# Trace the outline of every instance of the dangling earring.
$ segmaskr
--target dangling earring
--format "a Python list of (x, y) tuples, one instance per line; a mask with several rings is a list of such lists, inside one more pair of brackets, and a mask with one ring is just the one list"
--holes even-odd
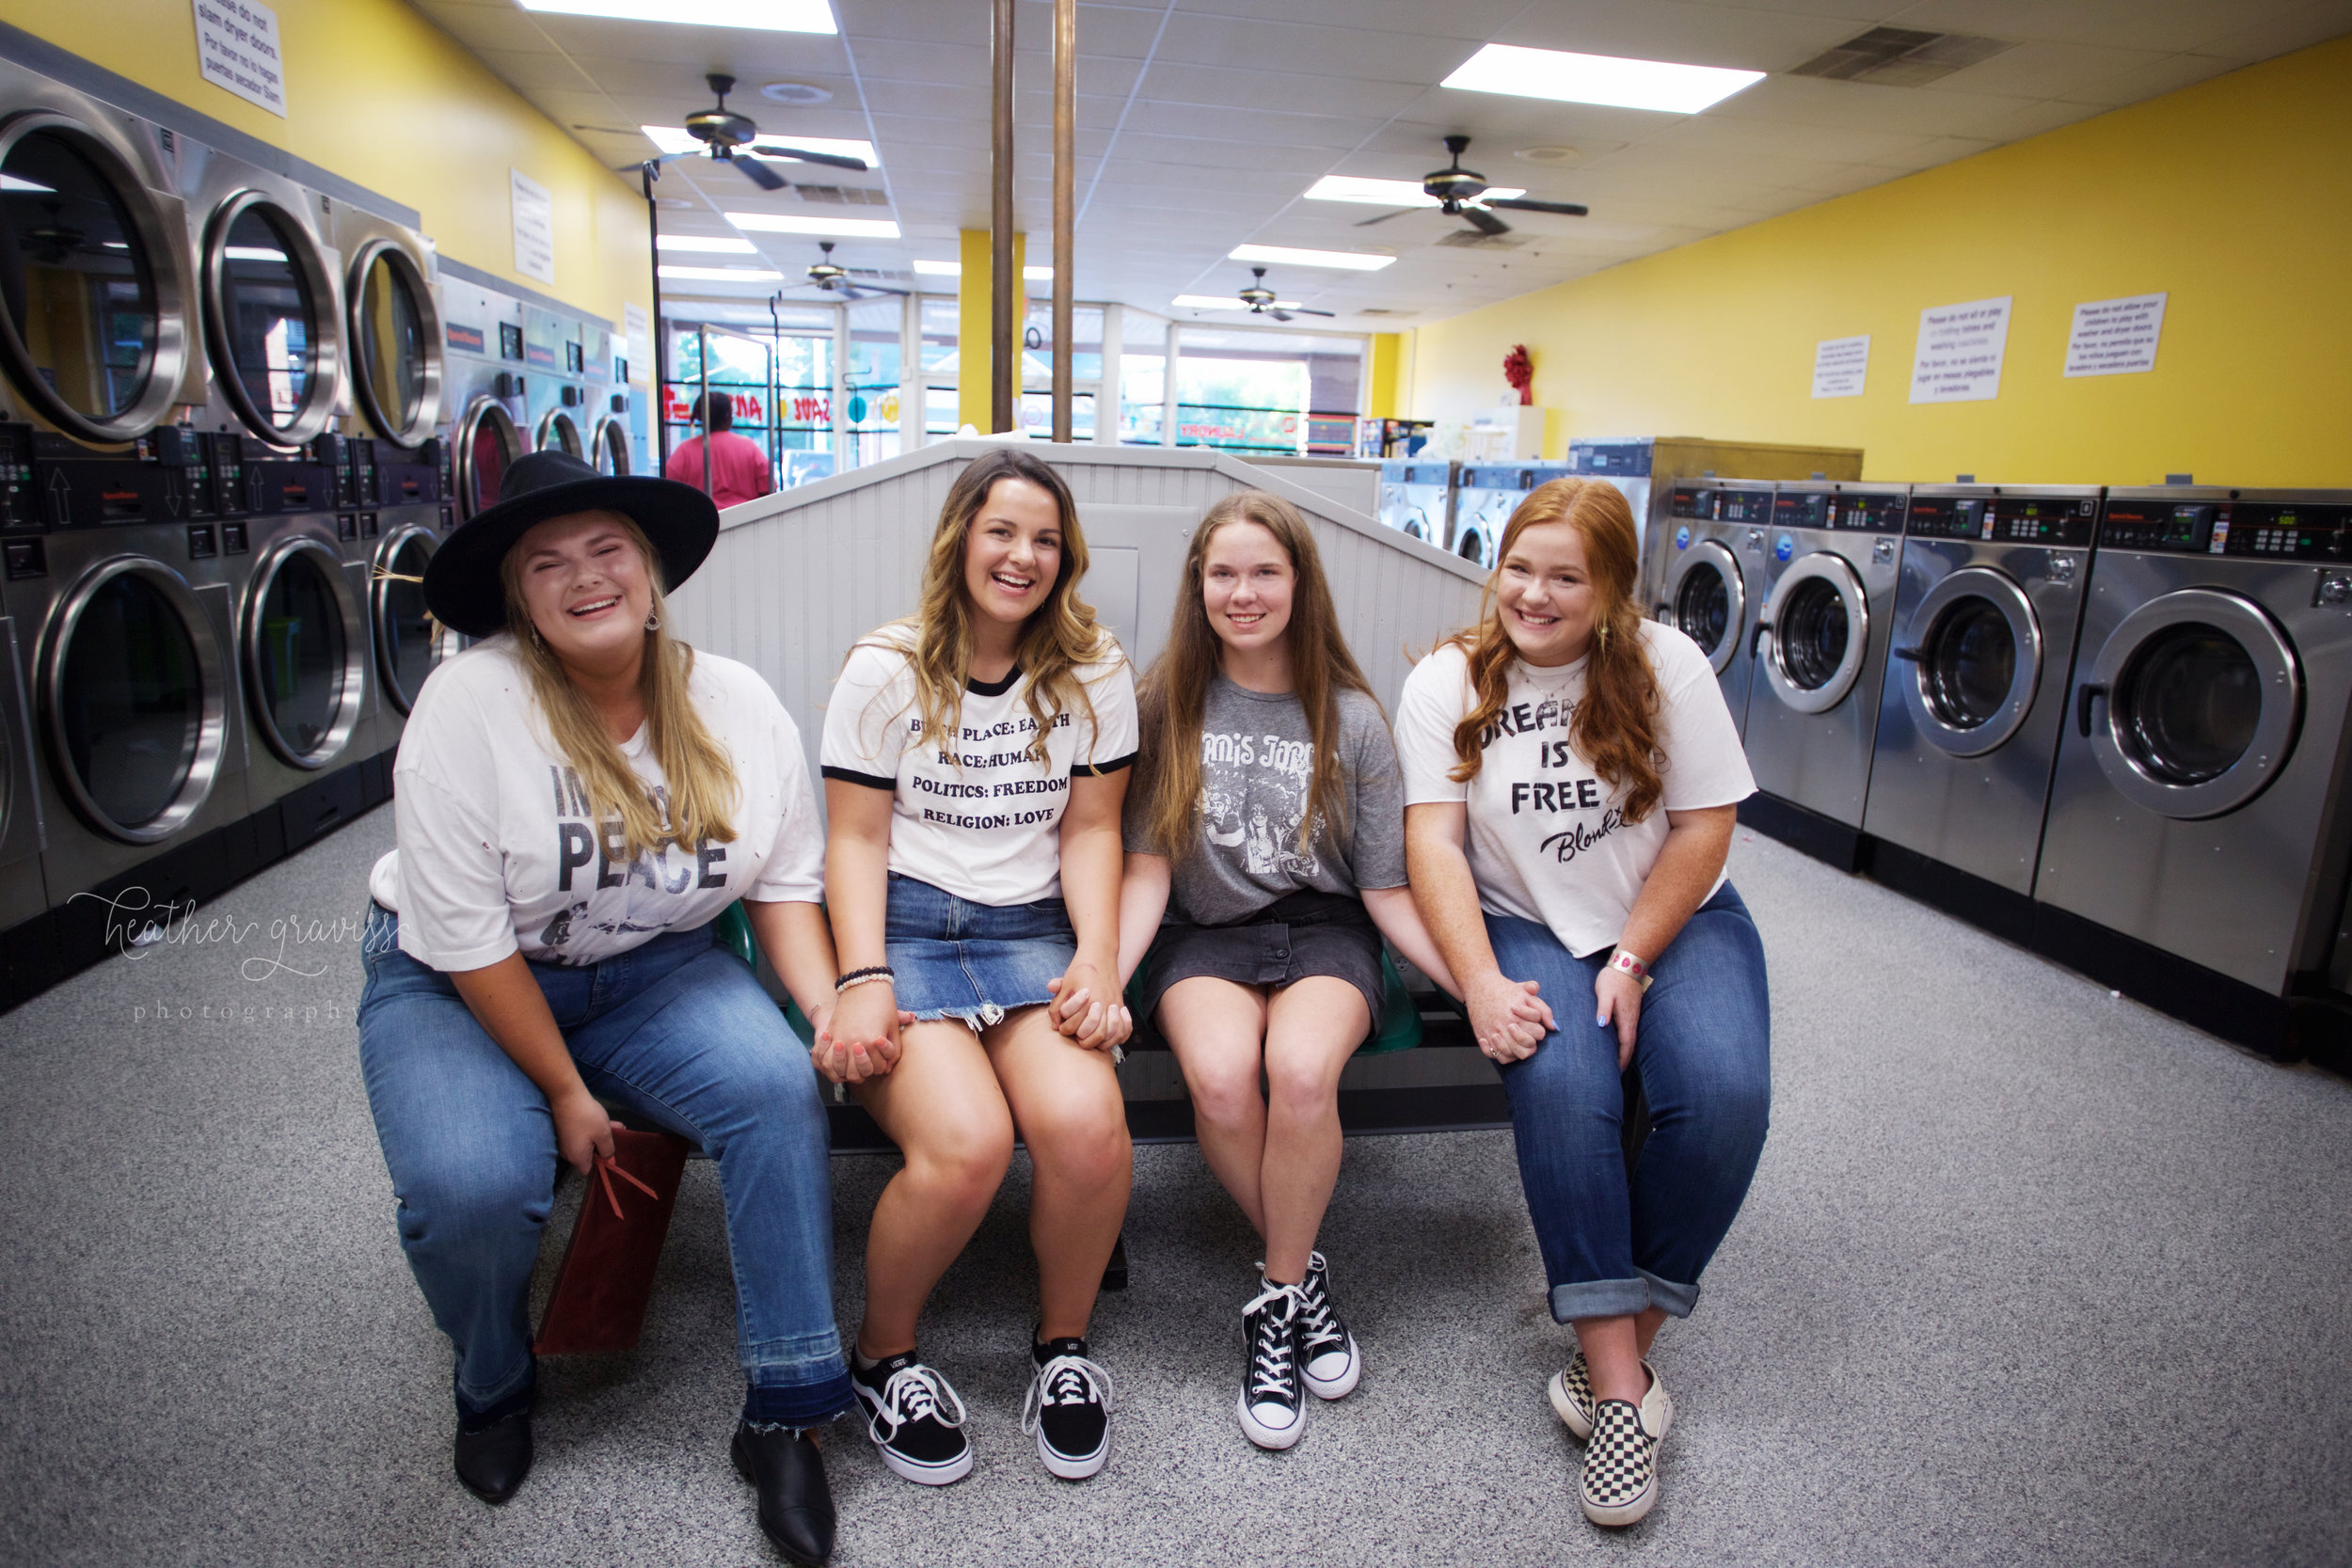
[(1608, 620), (1604, 619), (1597, 623), (1596, 634), (1599, 649), (1605, 654), (1609, 639), (1610, 626)]
[(656, 612), (649, 610), (644, 629), (649, 633), (660, 629), (660, 621)]

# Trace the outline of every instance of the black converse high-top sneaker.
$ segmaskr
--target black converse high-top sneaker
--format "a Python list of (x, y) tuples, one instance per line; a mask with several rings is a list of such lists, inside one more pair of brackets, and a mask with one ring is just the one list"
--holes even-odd
[(937, 1370), (919, 1362), (914, 1351), (880, 1360), (866, 1370), (851, 1365), (851, 1386), (867, 1416), (867, 1431), (887, 1466), (901, 1477), (920, 1484), (945, 1485), (963, 1478), (972, 1468), (972, 1452), (961, 1429), (966, 1413), (952, 1386)]
[(1101, 1471), (1107, 1461), (1108, 1419), (1113, 1383), (1106, 1371), (1089, 1358), (1086, 1341), (1080, 1338), (1064, 1338), (1032, 1345), (1034, 1374), (1023, 1411), (1023, 1430), (1035, 1433), (1040, 1457), (1050, 1473), (1065, 1480), (1084, 1480)]
[(1308, 1389), (1323, 1400), (1335, 1402), (1357, 1388), (1363, 1367), (1359, 1347), (1349, 1329), (1331, 1305), (1327, 1259), (1320, 1252), (1312, 1252), (1307, 1275), (1298, 1288), (1298, 1310), (1296, 1320), (1296, 1352), (1302, 1378)]
[(1613, 1527), (1629, 1526), (1645, 1516), (1657, 1500), (1660, 1434), (1646, 1426), (1642, 1409), (1629, 1402), (1607, 1399), (1597, 1403), (1579, 1481), (1579, 1497), (1586, 1517), (1596, 1524)]
[(1245, 1370), (1236, 1407), (1240, 1423), (1248, 1438), (1263, 1449), (1284, 1449), (1295, 1444), (1303, 1432), (1306, 1411), (1305, 1397), (1296, 1356), (1295, 1323), (1298, 1307), (1298, 1287), (1262, 1282), (1262, 1290), (1243, 1310)]

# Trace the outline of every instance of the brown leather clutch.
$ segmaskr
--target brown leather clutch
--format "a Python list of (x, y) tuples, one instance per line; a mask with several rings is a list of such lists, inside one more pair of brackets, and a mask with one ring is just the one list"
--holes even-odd
[(668, 1133), (622, 1129), (614, 1132), (614, 1158), (596, 1161), (533, 1347), (541, 1356), (626, 1351), (638, 1343), (652, 1291), (657, 1264), (671, 1221), (690, 1143)]

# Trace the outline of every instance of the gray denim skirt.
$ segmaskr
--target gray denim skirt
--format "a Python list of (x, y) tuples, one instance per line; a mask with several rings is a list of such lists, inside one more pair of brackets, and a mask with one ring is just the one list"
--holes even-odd
[(1176, 921), (1164, 922), (1147, 958), (1138, 1011), (1152, 1019), (1164, 993), (1181, 980), (1206, 975), (1243, 985), (1278, 988), (1312, 975), (1328, 975), (1353, 984), (1364, 997), (1375, 1028), (1381, 1016), (1384, 997), (1380, 936), (1359, 896), (1303, 890), (1286, 895), (1243, 921), (1224, 926), (1200, 926)]

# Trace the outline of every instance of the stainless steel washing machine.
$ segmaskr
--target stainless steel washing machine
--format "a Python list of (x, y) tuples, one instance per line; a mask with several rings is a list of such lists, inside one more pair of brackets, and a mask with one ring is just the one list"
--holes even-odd
[(591, 435), (589, 460), (600, 474), (625, 477), (632, 472), (632, 451), (628, 426), (627, 399), (626, 394), (614, 394), (611, 401), (618, 406), (596, 420)]
[(2324, 971), (2344, 891), (2345, 846), (2342, 840), (2347, 702), (2352, 699), (2352, 493), (2166, 488), (2110, 490), (2090, 579), (2035, 888), (2038, 944), (2063, 961), (2244, 1043), (2278, 1050), (2291, 985)]
[(341, 513), (313, 513), (255, 520), (252, 526), (252, 570), (238, 606), (234, 654), (246, 700), (251, 742), (247, 793), (256, 810), (277, 809), (285, 850), (298, 847), (363, 809), (369, 792), (353, 765), (361, 764), (371, 656), (365, 604), (364, 563), (355, 572), (347, 566), (336, 530)]
[(1378, 519), (1382, 524), (1439, 547), (1445, 547), (1451, 533), (1456, 464), (1443, 460), (1417, 461), (1392, 460), (1382, 463)]
[(1536, 486), (1550, 480), (1568, 476), (1572, 471), (1565, 463), (1522, 463), (1466, 465), (1460, 469), (1459, 483), (1454, 505), (1454, 522), (1446, 546), (1453, 553), (1483, 568), (1492, 568), (1502, 533), (1516, 509)]
[(1751, 629), (1765, 594), (1766, 528), (1775, 486), (1768, 482), (1677, 481), (1659, 498), (1671, 525), (1663, 534), (1668, 560), (1653, 611), (1656, 619), (1689, 635), (1710, 660), (1736, 727), (1744, 735), (1756, 662), (1750, 655)]
[(425, 240), (403, 225), (347, 202), (335, 204), (333, 234), (343, 266), (342, 298), (349, 348), (352, 403), (361, 425), (352, 433), (371, 436), (404, 452), (419, 452), (452, 419), (452, 401), (447, 387), (443, 319), (433, 278), (434, 256)]
[(330, 206), (320, 195), (270, 171), (184, 138), (178, 138), (179, 184), (198, 222), (200, 302), (213, 395), (195, 421), (205, 430), (238, 428), (290, 454), (325, 431), (348, 400), (341, 255), (329, 238)]
[(2031, 891), (2102, 495), (2096, 487), (1954, 485), (1913, 488), (1865, 818), (1874, 878), (2023, 944), (2031, 939)]
[(538, 420), (532, 434), (532, 451), (558, 451), (586, 462), (588, 455), (587, 445), (577, 419), (569, 408), (556, 407), (548, 410)]
[(1850, 871), (1857, 867), (1908, 499), (1908, 486), (1783, 482), (1773, 495), (1764, 601), (1750, 637), (1756, 662), (1743, 741), (1759, 793), (1741, 807), (1741, 819)]
[(468, 277), (443, 273), (442, 290), (447, 399), (450, 411), (453, 499), (460, 521), (496, 501), (506, 467), (528, 451), (532, 374), (526, 369), (523, 301)]

